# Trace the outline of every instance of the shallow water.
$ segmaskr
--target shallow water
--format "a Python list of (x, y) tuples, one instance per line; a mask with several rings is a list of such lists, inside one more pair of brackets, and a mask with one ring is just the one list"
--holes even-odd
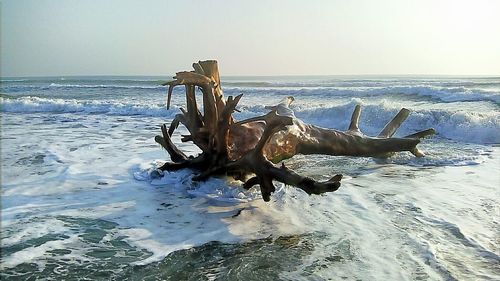
[[(316, 179), (323, 180), (338, 172), (344, 174), (342, 186), (337, 192), (320, 196), (308, 196), (299, 190), (279, 184), (269, 203), (262, 202), (258, 189), (242, 190), (240, 182), (214, 178), (204, 183), (191, 183), (192, 172), (186, 170), (163, 175), (156, 173), (154, 169), (169, 157), (153, 141), (162, 123), (168, 123), (184, 103), (180, 90), (175, 92), (173, 110), (167, 111), (164, 106), (164, 88), (157, 86), (158, 78), (116, 77), (88, 78), (3, 80), (1, 101), (2, 119), (2, 240), (1, 279), (52, 279), (215, 280), (219, 279), (282, 280), (496, 280), (500, 274), (499, 240), (500, 166), (500, 78), (390, 78), (280, 77), (228, 78), (223, 86), (226, 96), (244, 93), (237, 119), (266, 113), (265, 106), (275, 104), (288, 95), (295, 95), (294, 111), (300, 119), (325, 127), (345, 129), (355, 104), (364, 104), (360, 127), (365, 133), (374, 135), (404, 106), (413, 112), (397, 134), (404, 135), (433, 126), (440, 133), (419, 145), (428, 156), (418, 159), (405, 152), (388, 159), (317, 156), (297, 156), (287, 161), (287, 166)], [(180, 148), (192, 154), (198, 153), (197, 147), (179, 142), (182, 129), (173, 138)]]

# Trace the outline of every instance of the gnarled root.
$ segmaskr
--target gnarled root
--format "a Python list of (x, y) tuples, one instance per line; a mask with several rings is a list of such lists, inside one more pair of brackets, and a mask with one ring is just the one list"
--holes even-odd
[[(191, 168), (200, 172), (192, 180), (204, 180), (213, 175), (230, 175), (241, 180), (248, 178), (242, 186), (247, 189), (259, 184), (264, 201), (270, 201), (270, 196), (275, 190), (273, 180), (297, 187), (309, 194), (319, 194), (335, 191), (339, 188), (342, 175), (335, 175), (329, 181), (320, 182), (300, 175), (289, 169), (283, 163), (279, 166), (274, 165), (297, 154), (318, 154), (375, 157), (386, 157), (396, 152), (409, 151), (419, 158), (424, 154), (416, 147), (420, 139), (435, 133), (432, 128), (401, 138), (392, 137), (408, 116), (410, 111), (404, 108), (385, 126), (377, 137), (370, 137), (363, 134), (358, 127), (361, 110), (359, 104), (354, 110), (348, 131), (344, 131), (322, 128), (304, 123), (296, 118), (289, 106), (294, 101), (293, 97), (288, 97), (279, 104), (271, 108), (269, 114), (236, 122), (232, 115), (242, 96), (224, 98), (216, 61), (202, 61), (193, 64), (194, 72), (178, 72), (173, 81), (163, 84), (169, 86), (167, 108), (169, 108), (174, 86), (185, 85), (186, 91), (186, 110), (181, 108), (182, 113), (176, 116), (167, 130), (167, 125), (162, 125), (162, 136), (156, 136), (155, 141), (165, 148), (170, 155), (173, 163), (167, 163), (160, 168), (164, 170), (175, 170), (185, 168)], [(175, 146), (171, 140), (171, 135), (180, 123), (188, 129), (190, 134), (182, 137), (182, 142), (191, 141), (203, 151), (199, 156), (187, 156)], [(199, 88), (203, 96), (203, 115), (198, 108), (195, 96), (195, 87)]]

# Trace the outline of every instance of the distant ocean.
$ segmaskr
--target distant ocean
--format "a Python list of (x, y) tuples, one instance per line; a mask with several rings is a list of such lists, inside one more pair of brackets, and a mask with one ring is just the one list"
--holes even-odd
[[(158, 85), (169, 77), (88, 77), (2, 78), (0, 98), (1, 126), (1, 278), (7, 280), (63, 279), (140, 280), (340, 280), (498, 280), (500, 273), (499, 243), (500, 239), (500, 77), (380, 77), (296, 76), (292, 77), (221, 77), (225, 96), (244, 94), (235, 117), (241, 119), (268, 113), (265, 106), (274, 105), (289, 95), (296, 97), (292, 107), (296, 116), (306, 122), (325, 127), (346, 130), (355, 104), (363, 105), (359, 128), (368, 135), (376, 135), (403, 106), (413, 112), (397, 133), (404, 135), (432, 127), (439, 133), (418, 145), (427, 157), (416, 158), (406, 152), (386, 159), (299, 155), (287, 161), (288, 166), (303, 174), (321, 180), (338, 173), (344, 174), (341, 188), (337, 192), (319, 196), (309, 196), (297, 189), (279, 184), (269, 203), (262, 202), (258, 189), (243, 190), (240, 182), (217, 178), (203, 183), (191, 183), (192, 172), (186, 170), (155, 177), (152, 171), (170, 157), (153, 141), (163, 123), (169, 123), (185, 102), (182, 86), (174, 91), (172, 109), (166, 110), (166, 88)], [(179, 141), (183, 128), (174, 136), (174, 142), (187, 153), (197, 154), (197, 147)]]

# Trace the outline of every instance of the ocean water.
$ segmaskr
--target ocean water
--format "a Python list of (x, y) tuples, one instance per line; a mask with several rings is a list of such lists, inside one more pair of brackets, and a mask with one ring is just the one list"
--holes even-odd
[[(163, 123), (169, 123), (185, 102), (181, 87), (175, 90), (172, 110), (165, 110), (166, 88), (158, 85), (162, 77), (75, 77), (2, 79), (0, 100), (1, 124), (1, 280), (345, 280), (500, 280), (500, 147), (500, 77), (222, 77), (225, 96), (244, 94), (235, 117), (239, 119), (265, 114), (269, 106), (290, 95), (296, 97), (292, 108), (297, 116), (306, 122), (329, 128), (347, 129), (355, 104), (363, 105), (360, 127), (367, 135), (376, 135), (403, 106), (413, 111), (397, 134), (401, 136), (432, 127), (438, 131), (437, 135), (423, 141), (419, 146), (427, 155), (418, 159), (405, 152), (386, 159), (299, 155), (287, 161), (287, 166), (321, 181), (341, 172), (345, 176), (338, 192), (310, 197), (298, 189), (277, 183), (277, 189), (269, 203), (263, 202), (257, 189), (243, 190), (240, 182), (218, 177), (201, 183), (192, 183), (190, 170), (160, 174), (154, 171), (170, 157), (153, 141)], [(180, 134), (187, 132), (180, 127), (173, 139), (189, 155), (200, 151), (190, 143), (180, 143)]]

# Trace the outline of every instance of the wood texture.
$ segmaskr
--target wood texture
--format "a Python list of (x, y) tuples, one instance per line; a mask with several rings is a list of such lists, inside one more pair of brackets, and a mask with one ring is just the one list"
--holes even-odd
[[(160, 169), (171, 170), (190, 168), (199, 173), (192, 180), (205, 180), (211, 176), (224, 175), (232, 176), (243, 181), (243, 187), (248, 189), (259, 184), (264, 201), (269, 201), (275, 189), (273, 181), (278, 181), (301, 189), (310, 194), (318, 194), (335, 191), (339, 188), (342, 175), (336, 175), (326, 181), (321, 182), (298, 174), (285, 166), (282, 161), (298, 154), (318, 154), (366, 157), (387, 157), (397, 152), (407, 151), (420, 158), (424, 154), (416, 147), (421, 138), (434, 134), (434, 130), (430, 128), (402, 138), (392, 137), (411, 112), (404, 108), (388, 123), (377, 137), (366, 136), (359, 129), (361, 106), (357, 105), (354, 110), (348, 130), (344, 131), (323, 128), (305, 123), (296, 118), (290, 106), (295, 98), (289, 96), (277, 105), (271, 107), (268, 114), (238, 121), (232, 115), (243, 96), (224, 98), (220, 78), (217, 61), (210, 60), (193, 63), (194, 71), (185, 71), (176, 73), (175, 80), (162, 84), (168, 86), (167, 97), (167, 109), (170, 105), (174, 87), (184, 84), (186, 95), (186, 109), (181, 108), (181, 113), (176, 115), (168, 129), (165, 124), (161, 126), (162, 134), (154, 139), (170, 154), (172, 162), (168, 162)], [(170, 139), (179, 124), (185, 125), (190, 134), (182, 137), (182, 141), (190, 141), (200, 148), (202, 153), (196, 156), (186, 156)], [(203, 115), (196, 101), (196, 88), (201, 90), (203, 105)]]

